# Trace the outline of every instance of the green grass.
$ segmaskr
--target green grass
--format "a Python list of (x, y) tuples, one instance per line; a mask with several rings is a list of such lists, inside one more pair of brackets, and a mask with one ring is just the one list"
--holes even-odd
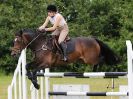
[[(68, 79), (64, 78), (57, 78), (55, 79), (51, 78), (51, 90), (52, 88), (53, 83), (56, 84), (83, 84), (88, 85), (86, 84), (90, 85), (90, 91), (93, 92), (110, 92), (113, 90), (110, 88), (107, 88), (108, 84), (109, 86), (110, 87), (112, 86), (111, 82), (112, 84), (112, 80), (108, 78), (105, 79), (101, 78), (88, 78), (90, 79), (84, 78), (66, 78)], [(121, 78), (117, 79), (119, 78), (116, 78), (114, 79), (115, 85), (114, 91), (119, 91), (119, 85), (127, 85), (127, 79)], [(89, 99), (110, 99), (112, 98), (108, 96), (109, 97), (105, 96), (106, 97), (101, 96), (103, 97), (92, 97)], [(113, 97), (112, 99), (119, 99), (119, 97), (113, 96)]]
[[(85, 78), (50, 78), (50, 88), (52, 92), (52, 88), (53, 84), (85, 84), (90, 85), (90, 88), (91, 92), (108, 92), (113, 90), (110, 88), (107, 88), (108, 84), (111, 87), (111, 79), (95, 78), (87, 78), (89, 79)], [(13, 76), (6, 76), (2, 75), (1, 77), (0, 75), (0, 99), (7, 99), (7, 88), (10, 83), (11, 83), (12, 77)], [(127, 85), (127, 79), (123, 78), (115, 78), (115, 87), (114, 91), (119, 91), (119, 85)], [(92, 97), (89, 99), (110, 99), (110, 97)], [(111, 99), (119, 99), (118, 97), (114, 97)], [(29, 80), (28, 82), (28, 87), (29, 85)], [(29, 97), (30, 97), (30, 96), (28, 93)], [(29, 89), (28, 92), (29, 93)]]
[(8, 86), (11, 82), (12, 78), (12, 76), (8, 76), (0, 75), (0, 99), (7, 99), (7, 90)]

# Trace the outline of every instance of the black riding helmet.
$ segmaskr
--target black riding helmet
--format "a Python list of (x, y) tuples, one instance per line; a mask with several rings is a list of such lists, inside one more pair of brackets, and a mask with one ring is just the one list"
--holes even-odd
[(57, 12), (57, 9), (55, 5), (48, 5), (47, 9), (48, 13), (49, 11), (56, 12)]

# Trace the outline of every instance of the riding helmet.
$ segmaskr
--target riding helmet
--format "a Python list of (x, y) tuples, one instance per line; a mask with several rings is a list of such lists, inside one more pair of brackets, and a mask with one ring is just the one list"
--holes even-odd
[(57, 11), (57, 9), (55, 5), (48, 5), (47, 10), (48, 11), (58, 12)]

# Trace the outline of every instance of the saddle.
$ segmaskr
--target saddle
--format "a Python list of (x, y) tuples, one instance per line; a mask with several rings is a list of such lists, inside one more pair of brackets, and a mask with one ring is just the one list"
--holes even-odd
[[(75, 44), (73, 43), (75, 43), (73, 39), (72, 39), (68, 36), (67, 36), (64, 41), (65, 45), (66, 43), (66, 48), (67, 52), (66, 50), (67, 54), (68, 54), (74, 51), (75, 47)], [(54, 35), (54, 37), (52, 34), (52, 40), (53, 38), (52, 44), (54, 47), (55, 52), (59, 52), (61, 55), (62, 51), (62, 50), (58, 42), (58, 40), (59, 36)]]

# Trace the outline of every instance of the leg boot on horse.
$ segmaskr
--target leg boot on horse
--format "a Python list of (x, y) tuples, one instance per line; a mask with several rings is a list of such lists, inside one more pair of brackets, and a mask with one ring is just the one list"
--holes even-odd
[(35, 71), (31, 70), (31, 66), (32, 67), (34, 62), (30, 62), (32, 63), (28, 63), (26, 66), (27, 74), (26, 74), (29, 80), (31, 80), (31, 81), (36, 89), (39, 89), (40, 87), (40, 86), (37, 82), (37, 74), (36, 76), (37, 69), (33, 70)]
[(31, 80), (35, 88), (38, 89), (40, 88), (40, 86), (37, 81), (37, 74), (36, 76), (37, 70), (36, 70), (31, 73), (33, 73), (33, 77), (32, 80)]

